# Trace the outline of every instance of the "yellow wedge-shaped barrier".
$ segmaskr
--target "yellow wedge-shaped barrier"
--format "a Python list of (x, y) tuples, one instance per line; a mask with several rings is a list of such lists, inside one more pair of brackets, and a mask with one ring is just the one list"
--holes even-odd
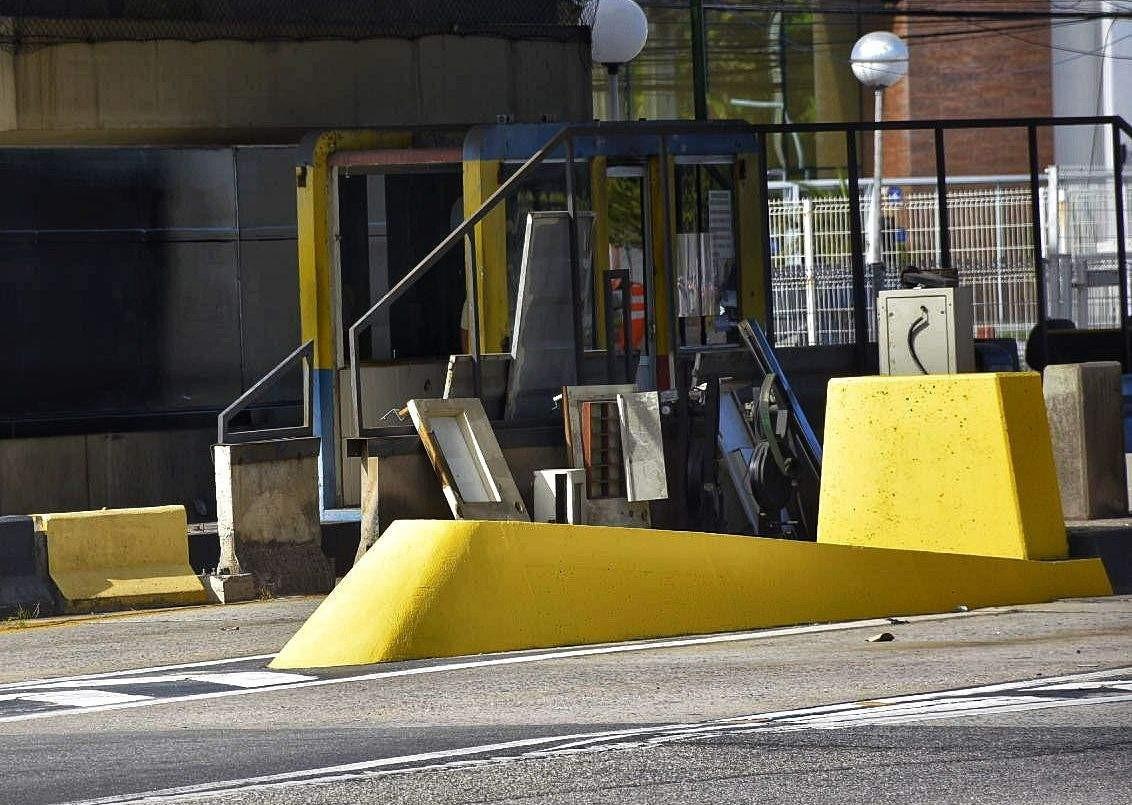
[(830, 383), (818, 543), (682, 532), (526, 523), (411, 521), (395, 523), (318, 609), (271, 664), (276, 668), (322, 667), (854, 619), (1044, 601), (1064, 597), (1112, 594), (1110, 583), (1100, 560), (1038, 561), (1066, 557), (1066, 539), (1040, 381), (1035, 373), (845, 379)]
[(37, 529), (46, 534), (49, 573), (70, 611), (206, 603), (210, 597), (189, 564), (185, 509), (181, 506), (156, 507), (44, 514), (34, 515)]
[(946, 611), (961, 605), (972, 607), (1038, 602), (1064, 597), (1112, 594), (1110, 584), (1100, 560), (1045, 562), (684, 532), (512, 522), (402, 521), (394, 523), (321, 605), (271, 663), (272, 668), (325, 667), (758, 628), (800, 623)]
[(829, 382), (818, 531), (820, 542), (1031, 559), (1065, 558), (1068, 549), (1040, 375), (1032, 373), (851, 378)]

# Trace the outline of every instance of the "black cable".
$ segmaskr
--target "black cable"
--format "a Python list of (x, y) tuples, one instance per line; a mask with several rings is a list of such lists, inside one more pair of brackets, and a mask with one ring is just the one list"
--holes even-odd
[(929, 326), (929, 316), (926, 306), (921, 305), (921, 314), (912, 324), (909, 328), (907, 336), (907, 343), (909, 351), (913, 361), (922, 374), (927, 375), (928, 372), (919, 358), (914, 345), (915, 338)]

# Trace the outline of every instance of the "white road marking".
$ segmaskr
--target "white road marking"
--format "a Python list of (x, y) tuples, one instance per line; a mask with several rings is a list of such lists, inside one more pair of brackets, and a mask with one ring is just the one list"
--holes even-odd
[(80, 680), (53, 682), (26, 686), (8, 690), (24, 690), (35, 691), (48, 690), (101, 688), (195, 681), (229, 686), (237, 688), (256, 688), (318, 679), (313, 676), (282, 672), (262, 671), (248, 671), (246, 672), (228, 672), (193, 674), (164, 674), (140, 676), (126, 676), (97, 680)]
[(268, 671), (250, 671), (246, 672), (230, 672), (206, 674), (193, 674), (186, 678), (190, 680), (250, 689), (309, 681), (317, 679), (313, 676), (292, 673)]
[[(779, 637), (891, 626), (887, 618), (820, 624), (679, 638), (642, 640), (633, 642), (548, 650), (536, 650), (491, 656), (481, 659), (423, 665), (392, 670), (269, 685), (260, 687), (170, 696), (83, 709), (82, 713), (87, 713), (179, 702), (196, 701), (255, 693), (261, 693), (466, 670), (498, 666), (506, 666), (593, 656), (740, 642)], [(205, 663), (166, 666), (85, 676), (69, 677), (0, 685), (0, 692), (27, 689), (32, 686), (64, 681), (101, 680), (109, 677), (134, 676), (148, 672), (184, 669), (259, 659), (269, 659), (275, 655), (260, 655)], [(1007, 607), (974, 611), (908, 617), (911, 623), (1010, 611)], [(40, 719), (70, 715), (73, 711), (57, 710), (0, 717), (0, 723)]]
[(261, 654), (207, 661), (157, 666), (145, 668), (45, 678), (0, 684), (0, 691), (15, 688), (24, 688), (28, 686), (68, 681), (105, 679), (125, 675), (145, 674), (158, 672), (211, 667), (246, 662), (271, 660), (275, 654)]
[(1085, 683), (1079, 685), (1071, 683), (1045, 685), (1032, 689), (1037, 690), (1050, 691), (1070, 689), (1075, 690), (1093, 688), (1118, 688), (1123, 690), (1132, 691), (1132, 681), (1125, 682), (1117, 681), (1108, 682), (1102, 681)]
[(102, 707), (153, 700), (149, 696), (126, 694), (113, 691), (93, 690), (80, 690), (78, 691), (59, 691), (21, 694), (18, 698), (27, 701), (40, 702), (58, 705), (70, 708), (81, 708)]
[[(85, 800), (69, 805), (135, 805), (178, 800), (205, 795), (220, 795), (378, 777), (415, 772), (445, 770), (575, 754), (642, 749), (669, 743), (695, 741), (735, 735), (912, 723), (928, 720), (1058, 707), (1090, 705), (1132, 701), (1132, 694), (1122, 692), (1132, 685), (1128, 678), (1097, 681), (1100, 675), (1128, 674), (1132, 668), (1035, 680), (735, 717), (697, 723), (668, 725), (522, 739), (447, 750), (376, 759), (324, 767)], [(1056, 690), (1064, 694), (1087, 693), (1089, 698), (1026, 695), (1033, 690)], [(989, 695), (1005, 690), (1016, 690), (1022, 695)], [(1095, 695), (1106, 690), (1114, 690), (1114, 696)]]

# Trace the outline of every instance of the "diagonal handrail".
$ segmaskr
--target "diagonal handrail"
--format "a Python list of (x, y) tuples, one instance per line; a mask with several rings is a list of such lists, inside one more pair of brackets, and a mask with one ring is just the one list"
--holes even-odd
[[(509, 194), (512, 188), (564, 140), (570, 127), (564, 126), (541, 148), (534, 154), (510, 177), (493, 192), (476, 211), (459, 225), (350, 326), (348, 333), (352, 390), (352, 405), (355, 428), (359, 435), (364, 434), (361, 399), (361, 373), (358, 355), (358, 341), (360, 332), (370, 326), (379, 313), (392, 304), (448, 253), (452, 246), (466, 237), (474, 238), (473, 227), (491, 213), (497, 203)], [(474, 312), (472, 317), (473, 339), (478, 342), (478, 314)], [(476, 270), (473, 265), (473, 279)], [(475, 350), (478, 355), (478, 343)]]
[[(218, 415), (217, 432), (218, 444), (230, 444), (281, 438), (309, 437), (313, 435), (312, 401), (313, 397), (313, 340), (308, 340), (287, 356)], [(231, 431), (229, 426), (232, 420), (278, 381), (280, 377), (301, 361), (303, 368), (303, 416), (302, 425), (241, 431)]]

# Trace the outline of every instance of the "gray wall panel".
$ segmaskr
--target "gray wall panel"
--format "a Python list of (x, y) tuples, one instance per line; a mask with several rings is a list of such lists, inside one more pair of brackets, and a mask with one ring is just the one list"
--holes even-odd
[(292, 240), (245, 241), (240, 244), (240, 287), (243, 316), (243, 382), (245, 387), (252, 385), (300, 343), (298, 268), (296, 243)]
[(294, 238), (296, 234), (296, 194), (294, 169), (298, 161), (298, 149), (291, 147), (256, 146), (235, 148), (240, 228), (244, 239), (276, 238), (283, 237)]
[(215, 439), (215, 430), (202, 430), (93, 434), (85, 437), (88, 460), (87, 492), (92, 508), (109, 507), (114, 508), (166, 504), (184, 504), (190, 522), (215, 521), (215, 483), (211, 447)]
[(237, 222), (233, 154), (230, 148), (217, 149), (152, 149), (146, 153), (146, 180), (151, 206), (147, 212), (152, 228), (159, 230), (174, 230), (170, 235), (179, 239), (190, 237), (194, 239), (234, 238)]
[(160, 393), (157, 403), (166, 408), (224, 407), (241, 392), (241, 354), (236, 266), (237, 243), (223, 243), (167, 243), (160, 247), (160, 290), (153, 302), (156, 324), (152, 335), (155, 341)]
[[(295, 147), (245, 147), (235, 148), (0, 149), (0, 178), (22, 189), (20, 194), (0, 199), (0, 298), (18, 300), (0, 319), (0, 338), (17, 348), (0, 351), (0, 372), (19, 381), (0, 386), (0, 424), (61, 415), (133, 414), (222, 408), (297, 345), (299, 340), (294, 175)], [(238, 242), (237, 225), (247, 228)]]

